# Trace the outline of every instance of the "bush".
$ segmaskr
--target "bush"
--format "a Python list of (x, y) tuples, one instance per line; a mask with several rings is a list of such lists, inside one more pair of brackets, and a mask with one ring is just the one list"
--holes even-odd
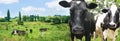
[(4, 18), (0, 18), (0, 22), (5, 22), (5, 19)]
[(53, 19), (53, 23), (56, 24), (60, 24), (61, 22), (61, 18), (59, 17), (54, 17)]

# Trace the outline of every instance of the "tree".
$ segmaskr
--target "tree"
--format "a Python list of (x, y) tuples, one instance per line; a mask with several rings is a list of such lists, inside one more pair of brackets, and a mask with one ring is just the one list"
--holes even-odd
[(10, 12), (8, 8), (6, 20), (9, 22), (10, 22)]
[(62, 23), (68, 23), (70, 19), (70, 16), (62, 16), (61, 19), (62, 19)]
[(54, 16), (53, 21), (54, 24), (58, 24), (62, 23), (61, 17), (59, 16)]
[(19, 21), (21, 21), (21, 12), (19, 12)]
[(39, 21), (44, 22), (45, 22), (45, 19), (47, 18), (43, 17), (39, 17)]
[(34, 15), (30, 15), (30, 20), (31, 22), (35, 21), (35, 16)]
[(21, 19), (21, 12), (19, 12), (19, 16), (18, 25), (23, 25), (23, 21)]
[(23, 21), (27, 21), (28, 20), (27, 16), (23, 16)]
[(45, 22), (52, 22), (52, 17), (51, 16), (47, 16), (46, 18), (45, 16)]
[(34, 16), (34, 21), (37, 21), (37, 15)]
[(36, 19), (37, 22), (38, 20), (39, 22), (40, 18), (37, 14)]

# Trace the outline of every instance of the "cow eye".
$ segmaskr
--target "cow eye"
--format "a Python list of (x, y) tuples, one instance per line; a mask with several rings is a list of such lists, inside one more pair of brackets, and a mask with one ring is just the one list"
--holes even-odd
[(108, 16), (110, 17), (111, 16), (111, 12), (108, 12)]

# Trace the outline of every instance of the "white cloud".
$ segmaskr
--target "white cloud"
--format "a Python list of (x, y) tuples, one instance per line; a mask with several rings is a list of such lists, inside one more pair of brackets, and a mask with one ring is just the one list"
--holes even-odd
[(55, 3), (58, 3), (58, 1), (51, 1), (53, 2), (48, 2), (44, 4), (46, 5), (50, 8), (58, 7), (59, 5)]
[(30, 14), (35, 13), (41, 13), (46, 11), (45, 8), (39, 8), (31, 6), (26, 6), (28, 7), (23, 7), (21, 11), (24, 13), (28, 14), (32, 13)]
[[(48, 16), (49, 15), (69, 15), (69, 8), (64, 8), (58, 4), (60, 1), (63, 1), (61, 0), (52, 0), (54, 1), (46, 2), (45, 4), (50, 10), (46, 12), (49, 12)], [(65, 0), (69, 2), (72, 0)]]
[(42, 12), (46, 10), (43, 8), (39, 8), (31, 6), (26, 6), (28, 7), (24, 7), (23, 6), (22, 11), (29, 12)]
[(20, 1), (18, 0), (0, 0), (0, 3), (7, 4), (18, 3)]

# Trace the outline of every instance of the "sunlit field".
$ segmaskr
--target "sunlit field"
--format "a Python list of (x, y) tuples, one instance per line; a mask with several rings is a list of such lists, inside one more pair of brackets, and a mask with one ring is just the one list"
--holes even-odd
[[(70, 38), (68, 37), (70, 37), (68, 24), (64, 24), (54, 25), (50, 23), (35, 22), (25, 22), (25, 24), (23, 25), (17, 25), (16, 22), (8, 22), (10, 23), (6, 22), (0, 22), (0, 41), (70, 41)], [(11, 35), (11, 34), (13, 30), (13, 29), (17, 29), (26, 31), (26, 34), (23, 36), (15, 35)], [(39, 31), (40, 28), (48, 28), (48, 30), (43, 32)], [(32, 29), (33, 31), (33, 33), (30, 33), (29, 29)], [(6, 27), (8, 27), (8, 30), (6, 30)], [(25, 30), (28, 29), (28, 31)]]
[[(68, 24), (63, 24), (65, 23), (60, 24), (56, 24), (41, 22), (25, 22), (25, 24), (23, 25), (17, 25), (17, 23), (15, 22), (0, 22), (0, 41), (70, 41), (70, 35), (69, 28)], [(14, 29), (22, 30), (26, 31), (26, 34), (24, 36), (14, 35), (11, 34), (13, 30)], [(42, 33), (39, 29), (41, 28), (48, 28), (48, 30), (43, 32)], [(120, 30), (119, 32), (119, 36), (118, 34), (117, 41), (119, 41), (120, 39)], [(28, 30), (32, 29), (33, 31), (33, 33), (29, 33), (31, 32)], [(100, 41), (100, 38), (97, 38), (96, 41)], [(5, 28), (8, 27), (8, 29)], [(25, 30), (28, 29), (27, 31)], [(84, 41), (84, 37), (83, 40)], [(78, 39), (76, 40), (78, 41)]]

